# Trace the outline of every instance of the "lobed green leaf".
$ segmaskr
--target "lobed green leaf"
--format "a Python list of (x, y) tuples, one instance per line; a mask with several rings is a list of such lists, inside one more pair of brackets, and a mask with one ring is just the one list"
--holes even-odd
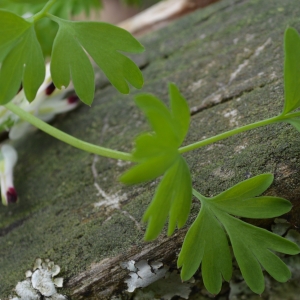
[[(45, 70), (44, 59), (41, 48), (36, 37), (34, 26), (18, 16), (8, 12), (0, 11), (0, 41), (1, 46), (0, 51), (0, 57), (2, 61), (0, 72), (0, 103), (4, 104), (10, 101), (17, 93), (22, 83), (26, 97), (31, 102), (35, 97), (38, 89), (44, 80), (45, 74)], [(3, 29), (1, 27), (2, 24), (6, 24)]]
[(136, 97), (135, 100), (136, 105), (142, 110), (146, 117), (150, 125), (160, 141), (168, 147), (178, 148), (181, 143), (178, 138), (177, 132), (175, 131), (174, 124), (170, 111), (168, 109), (162, 101), (150, 94), (143, 94)]
[(171, 84), (169, 88), (170, 94), (171, 110), (168, 109), (164, 103), (152, 95), (148, 94), (136, 97), (135, 101), (138, 107), (144, 112), (153, 132), (140, 135), (135, 140), (135, 148), (132, 154), (133, 158), (138, 164), (127, 171), (120, 178), (121, 182), (128, 184), (133, 184), (151, 180), (165, 173), (163, 178), (158, 187), (152, 201), (144, 215), (143, 220), (148, 223), (145, 239), (150, 240), (155, 239), (159, 234), (163, 228), (169, 215), (168, 235), (172, 234), (176, 227), (181, 228), (186, 222), (190, 211), (192, 191), (192, 184), (190, 172), (188, 166), (183, 158), (178, 152), (178, 148), (182, 142), (187, 132), (190, 120), (190, 114), (186, 101), (180, 94), (176, 86)]
[(299, 34), (296, 29), (290, 27), (285, 30), (284, 47), (285, 52), (284, 73), (285, 102), (283, 113), (284, 115), (294, 110), (300, 106), (300, 62), (299, 58), (300, 52), (300, 38)]
[(264, 289), (264, 279), (260, 265), (275, 279), (280, 282), (285, 282), (292, 276), (287, 266), (272, 252), (270, 250), (287, 254), (299, 254), (299, 247), (295, 244), (283, 238), (264, 229), (258, 228), (226, 214), (221, 214), (217, 213), (217, 217), (221, 221), (229, 236), (233, 249), (234, 254), (236, 258), (244, 278), (251, 290), (256, 293), (261, 294)]
[[(255, 218), (261, 217), (265, 218), (274, 217), (287, 212), (291, 209), (291, 204), (285, 199), (269, 196), (253, 198), (266, 190), (274, 178), (271, 174), (263, 174), (242, 182), (215, 197), (209, 199), (194, 191), (194, 195), (200, 200), (202, 205), (199, 215), (187, 233), (178, 261), (178, 266), (182, 266), (181, 276), (183, 280), (189, 279), (202, 262), (202, 274), (205, 286), (212, 293), (220, 292), (221, 285), (220, 272), (222, 264), (224, 280), (230, 280), (231, 261), (222, 256), (228, 257), (228, 241), (222, 237), (224, 228), (228, 234), (233, 251), (245, 280), (249, 287), (256, 293), (261, 294), (264, 289), (264, 278), (261, 266), (274, 278), (278, 281), (283, 282), (287, 281), (291, 275), (287, 267), (272, 251), (293, 255), (299, 253), (300, 249), (296, 244), (268, 231), (246, 223), (230, 215), (231, 214), (244, 217)], [(210, 255), (205, 256), (205, 249), (209, 249)]]
[(68, 28), (61, 26), (54, 41), (51, 62), (51, 75), (56, 87), (61, 88), (62, 86), (67, 87), (72, 79), (76, 93), (81, 100), (87, 105), (91, 105), (94, 97), (94, 71), (90, 61), (78, 41), (71, 36), (68, 31)]
[[(143, 111), (151, 127), (154, 132), (142, 134), (135, 139), (135, 148), (132, 154), (133, 158), (138, 164), (121, 176), (120, 181), (127, 184), (134, 184), (153, 179), (163, 174), (179, 157), (178, 148), (182, 142), (188, 129), (190, 119), (188, 106), (185, 99), (181, 96), (176, 86), (172, 84), (170, 86), (170, 92), (171, 112), (162, 101), (150, 94), (145, 94), (137, 96), (135, 100), (136, 105)], [(182, 125), (184, 129), (178, 129)], [(189, 176), (189, 171), (185, 173)], [(179, 116), (182, 111), (182, 117)]]
[[(120, 52), (125, 52), (138, 53), (145, 50), (142, 46), (131, 34), (124, 30), (113, 25), (97, 22), (73, 22), (64, 20), (56, 17), (51, 18), (57, 22), (60, 28), (53, 44), (53, 54), (56, 53), (51, 62), (51, 74), (54, 73), (53, 80), (55, 85), (60, 88), (64, 85), (62, 80), (63, 76), (57, 76), (61, 72), (65, 73), (72, 72), (72, 79), (77, 78), (76, 82), (73, 81), (75, 90), (85, 91), (87, 95), (84, 100), (85, 103), (92, 103), (93, 99), (93, 90), (90, 86), (94, 86), (94, 78), (90, 73), (90, 67), (84, 69), (85, 74), (80, 74), (83, 63), (82, 63), (70, 54), (75, 50), (82, 57), (82, 53), (79, 49), (80, 47), (85, 50), (102, 70), (113, 85), (122, 93), (129, 93), (129, 83), (137, 88), (141, 88), (143, 84), (143, 79), (142, 74), (138, 67), (128, 58)], [(58, 53), (64, 57), (71, 56), (68, 62), (68, 70), (65, 64), (60, 66), (59, 62)], [(83, 82), (79, 80), (85, 76), (87, 76)], [(60, 45), (65, 38), (64, 47)], [(68, 82), (65, 79), (64, 83)]]

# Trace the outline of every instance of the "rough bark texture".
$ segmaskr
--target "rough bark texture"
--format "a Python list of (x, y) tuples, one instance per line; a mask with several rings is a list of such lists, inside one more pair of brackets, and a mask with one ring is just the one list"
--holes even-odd
[[(144, 225), (139, 222), (154, 193), (155, 184), (148, 183), (128, 188), (118, 183), (118, 176), (130, 165), (109, 159), (97, 157), (70, 147), (40, 132), (35, 132), (18, 143), (19, 162), (15, 170), (15, 183), (21, 198), (17, 205), (6, 207), (0, 206), (0, 296), (2, 300), (9, 296), (17, 282), (24, 279), (24, 272), (31, 267), (36, 257), (49, 258), (61, 266), (61, 276), (65, 278), (63, 293), (67, 294), (71, 299), (111, 299), (113, 295), (123, 294), (120, 299), (130, 299), (124, 280), (129, 273), (118, 265), (123, 261), (144, 259), (161, 261), (172, 268), (188, 226), (169, 238), (162, 234), (158, 240), (151, 243), (143, 242)], [(167, 84), (171, 81), (176, 83), (188, 101), (193, 113), (192, 123), (185, 145), (230, 129), (279, 114), (283, 106), (283, 33), (288, 24), (300, 30), (300, 9), (298, 0), (281, 1), (245, 0), (224, 0), (203, 10), (196, 11), (160, 31), (148, 35), (140, 40), (148, 51), (135, 58), (142, 68), (145, 79), (144, 92), (150, 92), (167, 102)], [(194, 187), (207, 196), (215, 195), (238, 182), (252, 176), (267, 172), (275, 174), (275, 181), (266, 194), (288, 198), (293, 204), (293, 211), (284, 217), (296, 226), (300, 226), (299, 176), (300, 160), (300, 134), (287, 124), (276, 124), (244, 133), (185, 155), (191, 169)], [(53, 125), (81, 139), (123, 151), (131, 151), (134, 137), (148, 128), (144, 117), (131, 100), (139, 91), (133, 90), (129, 96), (120, 95), (101, 77), (92, 109), (83, 105), (66, 116), (57, 118)], [(300, 287), (295, 279), (284, 285), (268, 280), (269, 286), (262, 299), (298, 299)], [(250, 299), (260, 299), (241, 285), (225, 284), (219, 299), (233, 298), (232, 289), (241, 289), (240, 294)], [(198, 276), (189, 299), (207, 299)], [(194, 201), (189, 225), (199, 210), (199, 204)], [(273, 220), (263, 220), (255, 223), (270, 228)]]

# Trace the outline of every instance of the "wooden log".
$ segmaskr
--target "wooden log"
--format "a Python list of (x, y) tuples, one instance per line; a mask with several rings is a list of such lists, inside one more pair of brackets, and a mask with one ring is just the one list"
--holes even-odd
[[(49, 258), (61, 267), (60, 276), (65, 278), (64, 288), (59, 292), (73, 299), (135, 299), (132, 294), (128, 294), (126, 281), (129, 271), (121, 268), (120, 264), (132, 260), (137, 262), (142, 260), (159, 261), (177, 274), (175, 264), (185, 233), (199, 210), (199, 203), (194, 200), (190, 219), (185, 227), (168, 239), (164, 231), (156, 241), (149, 243), (142, 242), (145, 226), (140, 220), (154, 193), (156, 182), (127, 187), (118, 183), (118, 177), (128, 168), (129, 164), (95, 156), (75, 149), (37, 131), (16, 144), (20, 159), (15, 170), (15, 182), (20, 198), (19, 204), (0, 208), (0, 299), (7, 299), (18, 282), (24, 280), (24, 271), (31, 269), (36, 257)], [(175, 82), (189, 103), (193, 117), (190, 130), (185, 145), (227, 130), (279, 114), (283, 107), (283, 33), (288, 24), (300, 30), (300, 8), (297, 0), (284, 1), (240, 0), (223, 0), (213, 5), (189, 15), (161, 30), (140, 38), (148, 51), (135, 58), (142, 69), (145, 77), (145, 85), (142, 92), (151, 92), (168, 103), (168, 82)], [(288, 198), (293, 204), (293, 211), (283, 217), (296, 227), (300, 226), (299, 178), (300, 158), (300, 134), (287, 124), (276, 124), (241, 134), (207, 147), (185, 154), (191, 170), (194, 187), (206, 196), (212, 196), (249, 177), (268, 172), (274, 173), (275, 181), (266, 194)], [(133, 90), (129, 96), (120, 95), (101, 77), (92, 108), (83, 105), (66, 116), (57, 118), (52, 125), (83, 140), (123, 151), (132, 151), (134, 136), (148, 129), (144, 117), (131, 100), (141, 91)], [(297, 299), (300, 289), (298, 282), (300, 277), (299, 257), (285, 258), (294, 269), (294, 279), (285, 284), (279, 284), (270, 279), (262, 299)], [(243, 282), (238, 283), (239, 275), (235, 275), (230, 285), (225, 284), (218, 299), (224, 299), (244, 296), (256, 300), (255, 295), (245, 288)], [(204, 290), (199, 273), (194, 282), (186, 285), (190, 299), (206, 299), (210, 297)], [(270, 228), (274, 220), (258, 220), (255, 224)]]

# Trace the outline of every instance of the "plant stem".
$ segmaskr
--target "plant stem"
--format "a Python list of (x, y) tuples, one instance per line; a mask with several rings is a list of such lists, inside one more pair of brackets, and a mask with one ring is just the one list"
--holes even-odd
[(46, 16), (47, 12), (48, 12), (55, 2), (57, 2), (57, 0), (49, 0), (40, 12), (36, 13), (35, 15), (30, 18), (28, 19), (30, 19), (34, 22), (35, 22)]
[(239, 133), (263, 126), (282, 121), (288, 118), (287, 115), (285, 116), (278, 116), (260, 121), (240, 127), (220, 134), (212, 137), (192, 144), (179, 148), (179, 153), (183, 153), (191, 151), (199, 148), (216, 142), (222, 140)]
[(134, 160), (130, 153), (126, 153), (102, 147), (92, 144), (85, 142), (63, 132), (46, 123), (38, 118), (25, 111), (11, 102), (7, 104), (6, 103), (5, 107), (12, 112), (25, 121), (30, 123), (41, 130), (54, 137), (72, 146), (82, 150), (102, 156), (117, 159), (128, 161), (134, 161)]
[[(41, 130), (58, 139), (70, 145), (82, 150), (102, 156), (127, 161), (135, 161), (130, 153), (122, 152), (102, 147), (89, 143), (85, 142), (63, 132), (57, 129), (41, 120), (17, 106), (11, 102), (3, 106), (18, 116), (25, 121), (30, 123)], [(179, 153), (183, 153), (191, 151), (216, 142), (227, 138), (236, 134), (267, 125), (278, 122), (286, 121), (293, 118), (300, 117), (300, 112), (290, 113), (291, 114), (281, 115), (260, 121), (243, 126), (220, 134), (204, 140), (182, 147), (178, 149)]]

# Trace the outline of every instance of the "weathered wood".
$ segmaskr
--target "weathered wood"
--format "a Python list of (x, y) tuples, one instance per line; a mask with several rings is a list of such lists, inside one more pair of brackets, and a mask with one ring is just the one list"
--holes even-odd
[[(168, 239), (163, 233), (157, 241), (146, 243), (142, 240), (145, 227), (140, 220), (155, 190), (155, 184), (148, 183), (133, 187), (125, 187), (118, 183), (117, 178), (129, 165), (88, 154), (72, 148), (40, 132), (36, 132), (18, 143), (19, 161), (15, 171), (15, 183), (21, 198), (17, 206), (0, 207), (0, 298), (8, 297), (16, 283), (24, 279), (24, 272), (31, 267), (36, 257), (49, 258), (62, 267), (61, 276), (65, 278), (64, 292), (72, 299), (110, 299), (126, 289), (125, 279), (128, 273), (119, 266), (120, 262), (145, 259), (161, 261), (174, 268), (177, 255), (187, 227)], [(152, 33), (141, 39), (147, 50), (144, 54), (135, 58), (143, 69), (146, 84), (142, 91), (153, 93), (167, 102), (167, 83), (171, 81), (176, 83), (189, 102), (193, 115), (191, 128), (185, 144), (217, 134), (232, 128), (277, 115), (283, 107), (283, 34), (287, 24), (300, 29), (300, 8), (297, 0), (284, 1), (242, 0), (223, 0), (216, 4), (187, 16), (160, 31)], [(207, 196), (215, 195), (234, 184), (251, 176), (269, 172), (275, 174), (275, 181), (267, 193), (291, 200), (294, 206), (292, 212), (284, 217), (296, 226), (300, 226), (299, 178), (300, 160), (300, 134), (287, 124), (276, 124), (241, 134), (208, 147), (184, 155), (191, 167), (194, 187)], [(60, 117), (54, 122), (55, 126), (84, 140), (123, 151), (131, 151), (134, 136), (148, 128), (142, 115), (134, 105), (132, 98), (140, 92), (135, 90), (128, 96), (119, 95), (104, 79), (100, 79), (95, 101), (92, 108), (81, 106), (65, 118)], [(276, 284), (272, 280), (272, 288), (267, 289), (269, 299), (296, 299), (299, 293), (299, 276), (285, 285)], [(199, 210), (199, 204), (194, 201), (189, 225)], [(262, 220), (257, 223), (269, 228), (273, 220)], [(198, 296), (192, 295), (190, 299), (206, 299), (197, 289)], [(221, 294), (227, 297), (229, 286), (225, 284)], [(245, 290), (245, 294), (254, 299), (254, 295)], [(202, 288), (198, 275), (196, 283)]]

